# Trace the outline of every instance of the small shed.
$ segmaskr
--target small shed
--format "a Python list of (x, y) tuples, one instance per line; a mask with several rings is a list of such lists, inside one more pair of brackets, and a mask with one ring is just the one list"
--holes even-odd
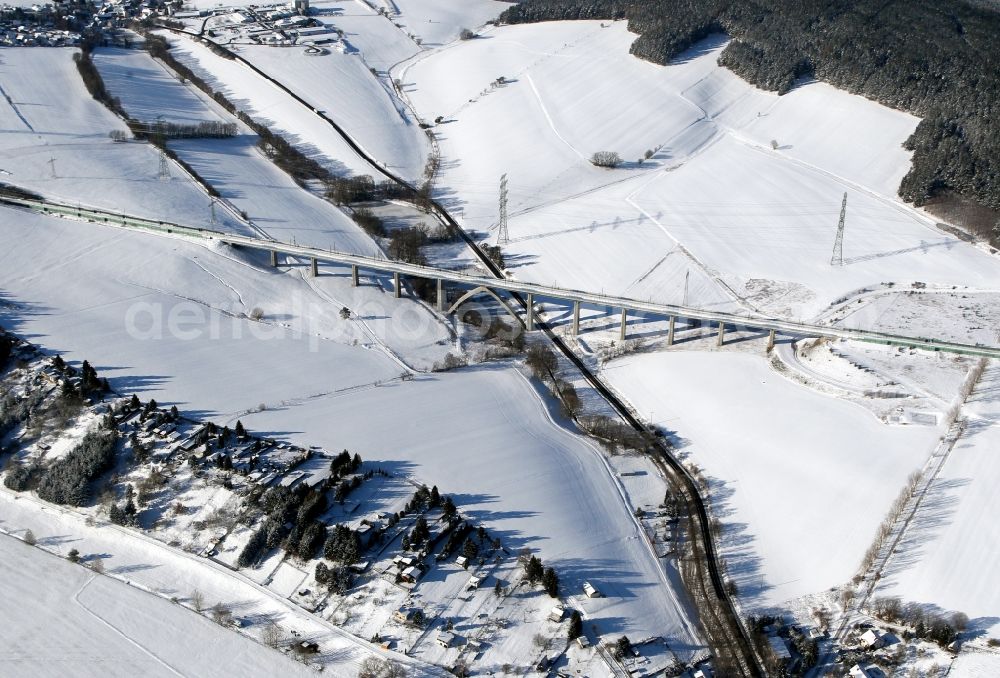
[(450, 632), (442, 632), (437, 635), (435, 641), (442, 647), (447, 648), (452, 647), (454, 643), (456, 638), (454, 634)]
[(548, 618), (552, 621), (557, 623), (562, 621), (565, 611), (563, 607), (559, 605), (555, 605), (550, 611)]
[(590, 581), (585, 581), (583, 585), (583, 590), (587, 597), (592, 598), (596, 598), (601, 597), (601, 593)]
[(458, 556), (455, 561), (458, 566), (465, 568), (468, 564), (468, 558), (464, 556)]

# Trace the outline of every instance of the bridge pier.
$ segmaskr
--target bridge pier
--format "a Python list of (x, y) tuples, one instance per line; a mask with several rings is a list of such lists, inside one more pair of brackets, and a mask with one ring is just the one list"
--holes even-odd
[(527, 293), (526, 298), (527, 305), (526, 326), (526, 330), (530, 332), (534, 330), (534, 295), (531, 293)]
[(580, 301), (574, 301), (573, 304), (572, 331), (573, 336), (579, 336), (580, 309)]
[(446, 300), (444, 286), (444, 281), (441, 279), (437, 279), (436, 284), (437, 289), (436, 302), (438, 311), (443, 312), (446, 310)]
[(393, 272), (393, 279), (394, 297), (398, 299), (401, 297), (401, 285), (400, 274), (397, 272)]
[(769, 332), (767, 348), (767, 352), (770, 353), (774, 349), (776, 332), (773, 328)]
[(318, 277), (318, 261), (314, 256), (311, 260), (311, 276), (314, 278)]
[(357, 265), (351, 265), (351, 278), (353, 287), (359, 287), (359, 271)]
[(725, 323), (721, 321), (718, 324), (718, 330), (716, 346), (719, 347), (723, 346), (724, 342)]
[(278, 267), (278, 256), (277, 252), (272, 250), (270, 253), (270, 262), (272, 267)]
[(668, 332), (667, 339), (667, 347), (672, 346), (674, 342), (675, 326), (676, 316), (671, 315), (669, 318)]
[(627, 334), (627, 328), (626, 324), (627, 320), (627, 309), (623, 307), (621, 310), (620, 331), (620, 340), (625, 342)]

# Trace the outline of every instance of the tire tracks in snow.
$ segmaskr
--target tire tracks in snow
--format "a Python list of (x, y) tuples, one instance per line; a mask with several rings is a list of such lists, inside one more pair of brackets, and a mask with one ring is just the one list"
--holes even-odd
[(129, 636), (116, 626), (90, 608), (79, 599), (81, 595), (97, 577), (99, 575), (92, 575), (77, 591), (72, 597), (72, 601), (81, 609), (94, 618), (100, 623), (109, 629), (174, 675), (180, 678), (184, 678), (184, 675), (174, 667), (152, 651)]

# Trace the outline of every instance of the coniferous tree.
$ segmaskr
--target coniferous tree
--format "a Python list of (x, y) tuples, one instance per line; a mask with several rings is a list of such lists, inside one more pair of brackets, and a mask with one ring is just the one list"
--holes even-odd
[(549, 596), (554, 598), (558, 597), (559, 582), (558, 577), (553, 568), (549, 567), (544, 570), (542, 578), (542, 585)]
[(579, 611), (573, 610), (570, 619), (570, 621), (567, 633), (569, 640), (573, 640), (582, 635), (583, 630), (582, 619)]
[(532, 555), (529, 559), (526, 566), (526, 575), (530, 584), (534, 584), (542, 578), (544, 571), (541, 561), (536, 556)]

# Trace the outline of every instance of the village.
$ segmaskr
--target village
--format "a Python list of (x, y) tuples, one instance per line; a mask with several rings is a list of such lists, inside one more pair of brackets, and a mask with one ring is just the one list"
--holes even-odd
[(51, 4), (37, 4), (30, 7), (0, 6), (0, 44), (10, 46), (36, 46), (59, 47), (80, 45), (86, 35), (100, 43), (118, 44), (129, 39), (121, 31), (136, 22), (150, 22), (157, 20), (177, 28), (185, 26), (205, 30), (210, 37), (226, 44), (254, 44), (274, 46), (304, 46), (313, 48), (308, 54), (324, 54), (322, 45), (334, 45), (343, 51), (342, 31), (311, 15), (309, 0), (296, 0), (286, 3), (205, 9), (186, 9), (178, 2), (167, 3), (156, 0), (106, 0), (102, 2), (75, 3), (62, 1)]
[[(599, 580), (586, 581), (578, 592), (560, 587), (558, 574), (527, 549), (513, 551), (487, 527), (462, 514), (452, 498), (395, 469), (391, 462), (361, 460), (360, 455), (297, 446), (249, 434), (238, 421), (234, 428), (188, 419), (176, 410), (111, 392), (88, 364), (77, 369), (12, 336), (14, 368), (4, 376), (4, 419), (9, 445), (3, 450), (6, 488), (18, 491), (30, 490), (53, 464), (65, 462), (89, 433), (112, 426), (118, 449), (109, 470), (91, 481), (93, 498), (80, 507), (96, 521), (107, 520), (241, 573), (306, 610), (381, 648), (447, 668), (457, 675), (512, 672), (560, 676), (615, 675), (623, 671), (633, 676), (686, 675), (701, 678), (712, 675), (705, 656), (686, 667), (662, 637), (628, 639), (604, 633), (588, 621), (607, 601)], [(323, 650), (293, 628), (284, 649), (303, 661)], [(235, 613), (226, 616), (235, 628), (245, 629), (255, 621)], [(10, 414), (24, 411), (25, 422)]]

